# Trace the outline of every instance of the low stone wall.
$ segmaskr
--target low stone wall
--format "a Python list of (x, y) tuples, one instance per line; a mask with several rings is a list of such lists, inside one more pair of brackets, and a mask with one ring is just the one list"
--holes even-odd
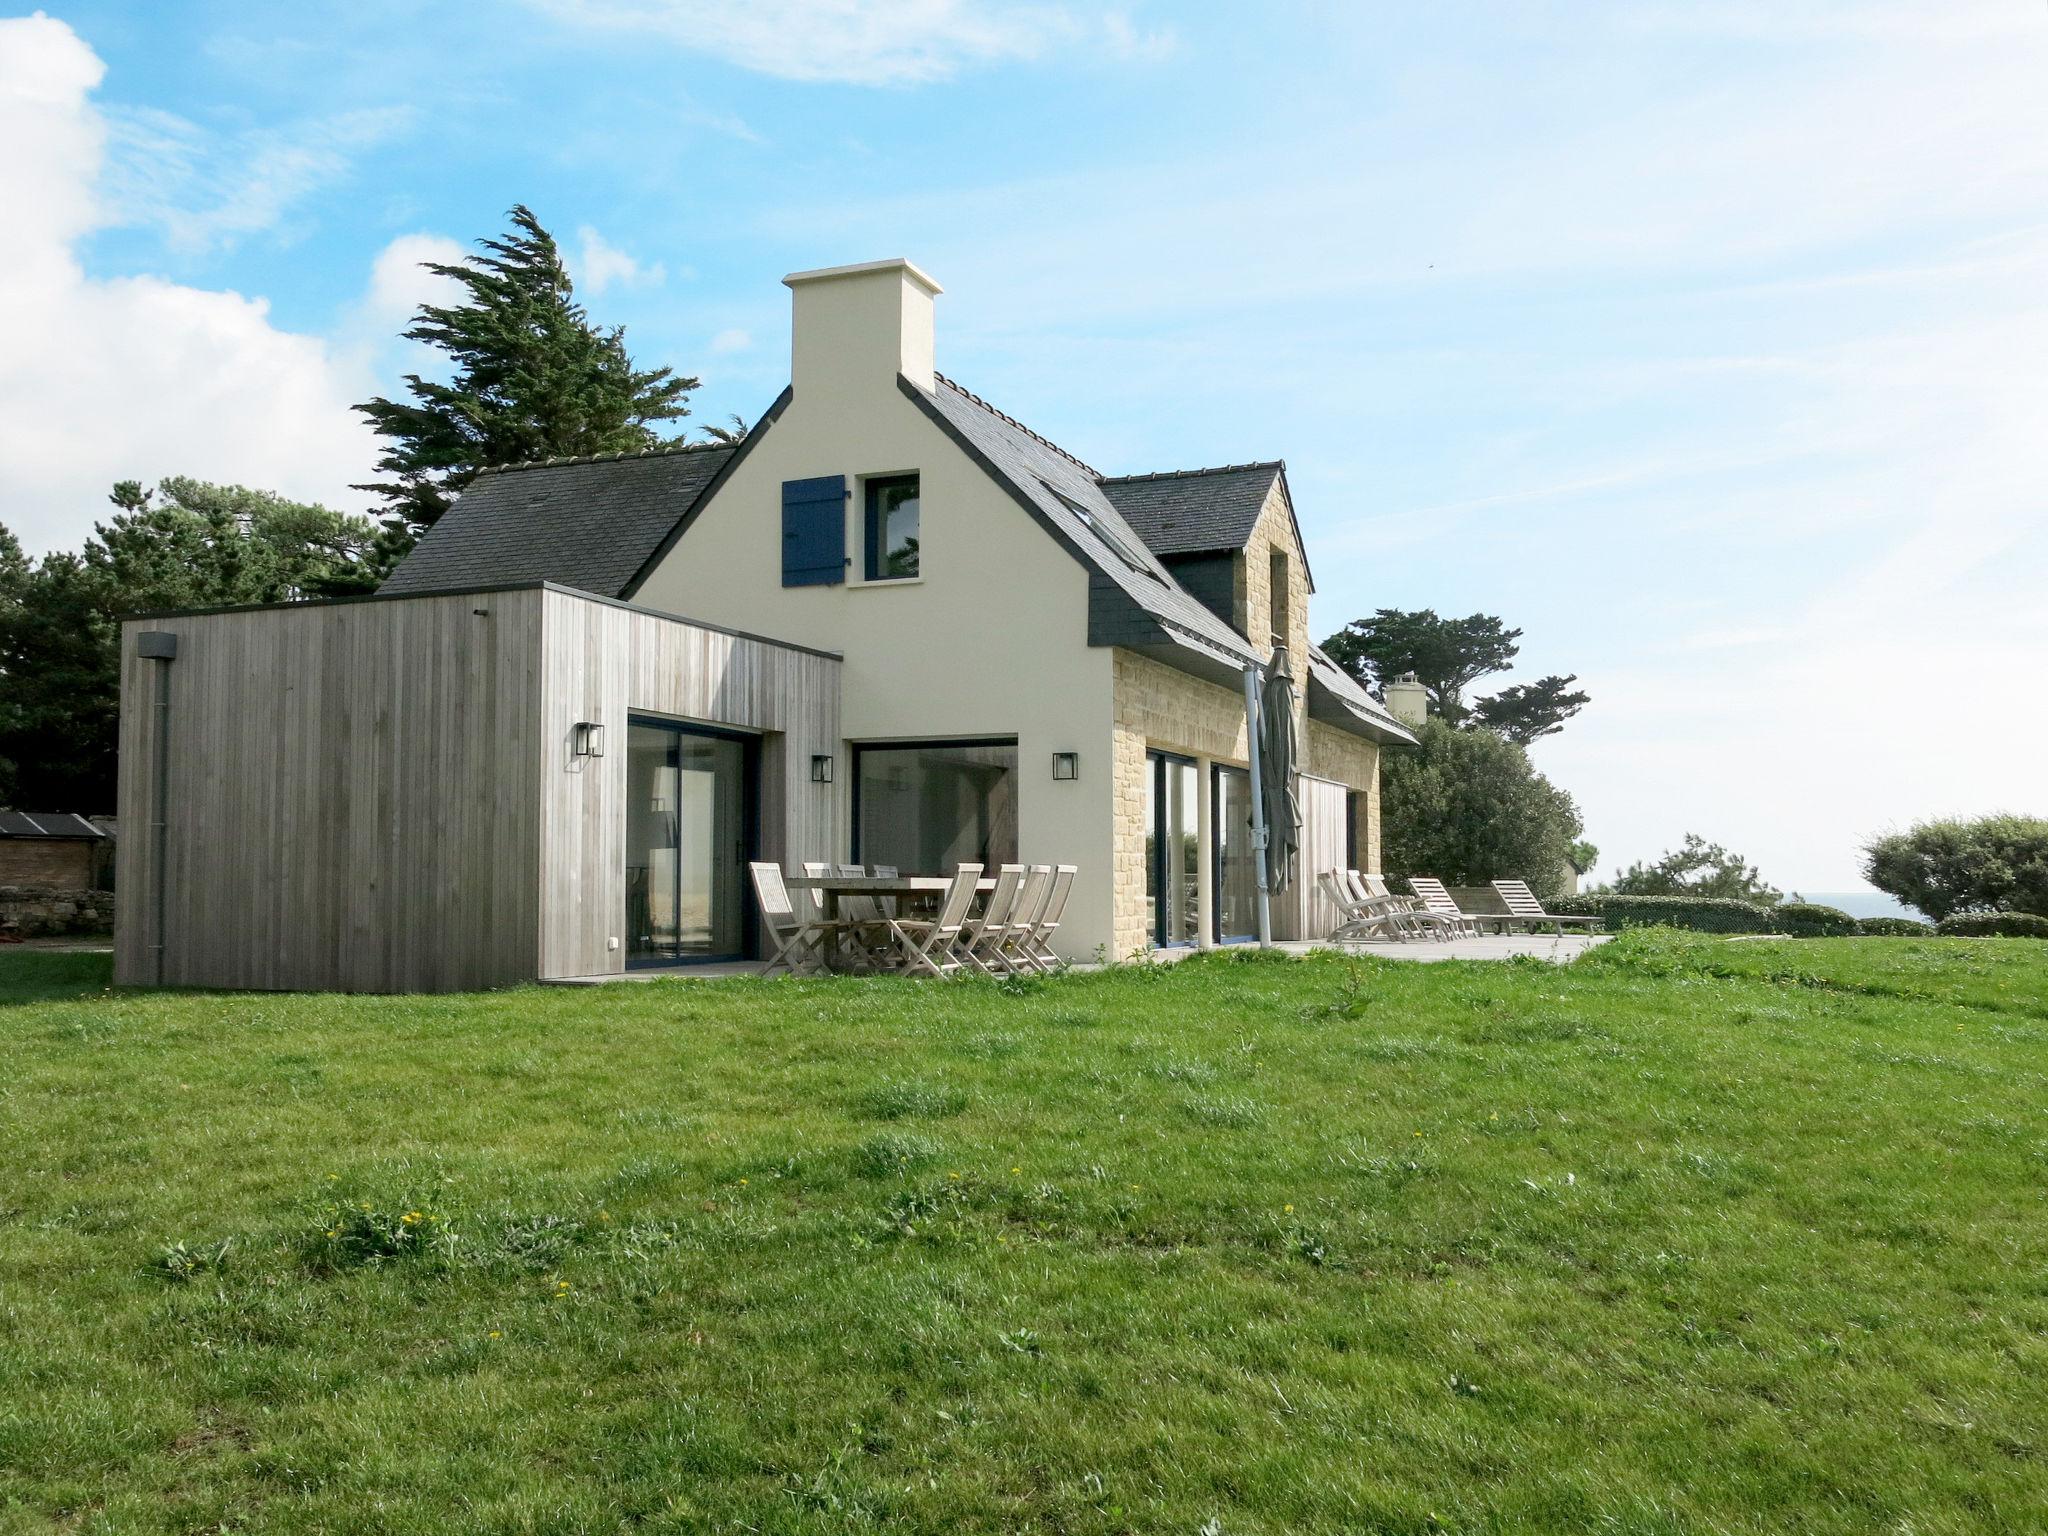
[(0, 938), (30, 938), (48, 936), (111, 933), (114, 919), (114, 895), (108, 891), (48, 886), (0, 885)]

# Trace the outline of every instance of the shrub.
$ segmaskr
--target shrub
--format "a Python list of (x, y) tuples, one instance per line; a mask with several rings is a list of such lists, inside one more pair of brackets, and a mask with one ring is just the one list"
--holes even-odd
[(1671, 896), (1626, 896), (1610, 894), (1591, 894), (1556, 898), (1547, 908), (1559, 914), (1598, 916), (1609, 930), (1658, 925), (1724, 934), (1773, 934), (1773, 910), (1755, 903), (1728, 898)]
[(1945, 918), (1937, 926), (1935, 932), (1944, 937), (2004, 937), (2048, 939), (2048, 917), (2019, 912), (1997, 912), (1968, 914)]
[(1865, 936), (1923, 937), (1932, 935), (1935, 931), (1933, 925), (1920, 920), (1895, 917), (1872, 917), (1859, 920), (1858, 929)]
[(1388, 748), (1381, 760), (1382, 867), (1387, 876), (1432, 875), (1454, 885), (1483, 885), (1495, 878), (1526, 878), (1539, 900), (1558, 895), (1568, 855), (1584, 828), (1572, 798), (1534, 769), (1524, 748), (1488, 730), (1460, 730), (1433, 718), (1418, 731), (1419, 746)]
[(1865, 877), (1873, 885), (1937, 920), (1962, 913), (2014, 911), (2048, 915), (2048, 819), (2002, 815), (1966, 820), (1943, 820), (1918, 824), (1906, 833), (1878, 837), (1865, 846)]
[(1842, 910), (1815, 903), (1791, 902), (1777, 905), (1769, 910), (1778, 932), (1793, 937), (1833, 937), (1854, 936), (1860, 932), (1858, 921)]

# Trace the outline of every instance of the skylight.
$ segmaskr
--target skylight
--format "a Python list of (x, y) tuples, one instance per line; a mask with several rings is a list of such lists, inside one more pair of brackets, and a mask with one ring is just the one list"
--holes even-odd
[(1165, 586), (1165, 579), (1115, 531), (1086, 506), (1060, 491), (1042, 479), (1040, 483), (1086, 526), (1133, 571), (1148, 576)]

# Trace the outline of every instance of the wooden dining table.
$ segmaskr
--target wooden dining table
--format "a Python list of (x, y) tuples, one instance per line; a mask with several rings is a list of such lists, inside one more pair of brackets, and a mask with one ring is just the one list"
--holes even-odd
[[(789, 889), (816, 892), (821, 901), (822, 915), (827, 921), (839, 918), (839, 903), (842, 896), (859, 895), (896, 898), (900, 902), (931, 903), (951, 888), (951, 876), (900, 875), (896, 876), (789, 875), (784, 878)], [(997, 881), (992, 877), (983, 877), (977, 881), (977, 894), (985, 895), (994, 889)]]
[[(784, 877), (788, 889), (816, 893), (820, 900), (822, 918), (828, 922), (840, 920), (840, 901), (848, 895), (895, 899), (901, 911), (904, 906), (933, 907), (952, 884), (951, 876), (791, 875)], [(830, 970), (859, 969), (863, 962), (830, 944), (825, 946), (825, 963)], [(977, 894), (984, 895), (994, 889), (996, 879), (986, 876), (977, 882)]]

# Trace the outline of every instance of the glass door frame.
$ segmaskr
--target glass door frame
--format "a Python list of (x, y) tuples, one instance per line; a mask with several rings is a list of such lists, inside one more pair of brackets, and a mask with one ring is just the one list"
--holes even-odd
[[(1198, 937), (1172, 940), (1167, 937), (1170, 907), (1166, 899), (1169, 859), (1168, 839), (1162, 834), (1167, 808), (1166, 775), (1170, 768), (1200, 770), (1196, 758), (1156, 748), (1148, 748), (1146, 771), (1150, 792), (1149, 801), (1152, 814), (1145, 833), (1153, 845), (1148, 872), (1157, 899), (1154, 904), (1151, 939), (1154, 948), (1197, 948), (1199, 931), (1206, 918), (1202, 911), (1199, 884), (1195, 895), (1194, 931)], [(1198, 804), (1193, 811), (1191, 829), (1199, 839), (1200, 813)]]
[[(733, 884), (740, 909), (740, 949), (726, 954), (650, 955), (635, 958), (630, 951), (631, 884), (623, 876), (633, 854), (629, 832), (622, 853), (622, 900), (626, 903), (628, 916), (625, 926), (628, 949), (623, 965), (629, 970), (740, 962), (753, 956), (758, 950), (759, 916), (750, 881), (746, 877), (746, 864), (760, 855), (760, 776), (761, 738), (756, 733), (631, 711), (625, 738), (630, 743), (632, 727), (657, 728), (678, 737), (690, 737), (735, 743), (741, 747), (741, 846), (737, 853), (738, 870)], [(621, 804), (621, 816), (630, 818), (630, 806)]]
[[(1211, 888), (1213, 895), (1210, 919), (1213, 941), (1219, 945), (1257, 943), (1256, 914), (1252, 915), (1253, 929), (1245, 933), (1227, 934), (1223, 932), (1225, 897), (1224, 860), (1226, 844), (1224, 825), (1226, 798), (1223, 789), (1224, 775), (1233, 774), (1243, 777), (1248, 796), (1250, 792), (1249, 768), (1220, 762), (1211, 764)], [(1253, 865), (1253, 900), (1257, 899), (1255, 859)]]

